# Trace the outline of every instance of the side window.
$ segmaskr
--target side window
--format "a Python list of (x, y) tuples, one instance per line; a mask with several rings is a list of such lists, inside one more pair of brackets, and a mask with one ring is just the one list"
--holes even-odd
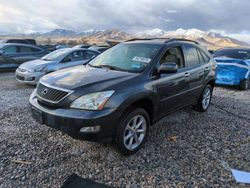
[(173, 47), (169, 49), (167, 49), (167, 50), (163, 56), (162, 57), (160, 61), (160, 64), (167, 63), (176, 63), (179, 69), (180, 68), (184, 67), (184, 62), (183, 64), (184, 60), (183, 55), (181, 47)]
[(6, 54), (16, 54), (17, 52), (17, 47), (15, 46), (12, 46), (8, 47), (4, 49), (3, 48), (3, 53)]
[(91, 59), (97, 56), (98, 54), (98, 53), (88, 50), (85, 51), (86, 59)]
[(84, 51), (76, 51), (71, 53), (72, 61), (77, 61), (86, 59), (85, 58)]
[(203, 56), (202, 55), (200, 50), (198, 49), (196, 49), (198, 53), (199, 60), (200, 64), (206, 63), (206, 62)]
[(206, 63), (207, 63), (211, 60), (210, 59), (203, 51), (199, 50), (201, 54), (202, 55), (205, 62)]
[(188, 67), (192, 66), (197, 65), (200, 63), (199, 60), (198, 53), (195, 47), (191, 45), (185, 45), (185, 52), (186, 62), (186, 66)]
[(33, 48), (24, 46), (20, 46), (19, 48), (19, 52), (22, 53), (28, 53), (33, 52)]
[(32, 52), (33, 52), (37, 53), (43, 51), (40, 49), (36, 48), (32, 48)]

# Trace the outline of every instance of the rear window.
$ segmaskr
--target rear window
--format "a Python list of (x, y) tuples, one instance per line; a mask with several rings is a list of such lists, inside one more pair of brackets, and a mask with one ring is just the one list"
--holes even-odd
[(249, 51), (242, 49), (243, 50), (239, 49), (226, 49), (222, 50), (219, 50), (214, 53), (214, 57), (227, 57), (237, 59), (241, 59), (243, 60), (250, 59), (250, 55)]

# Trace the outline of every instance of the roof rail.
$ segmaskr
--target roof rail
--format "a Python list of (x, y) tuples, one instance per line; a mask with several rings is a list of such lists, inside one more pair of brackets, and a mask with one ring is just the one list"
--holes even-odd
[(196, 41), (188, 39), (176, 38), (172, 38), (166, 41), (165, 42), (165, 43), (177, 41), (182, 41), (191, 42), (196, 44), (200, 44)]
[(139, 40), (158, 40), (156, 39), (161, 40), (168, 40), (171, 38), (134, 38), (127, 40), (124, 42), (129, 42)]
[(124, 42), (129, 42), (139, 40), (165, 40), (165, 43), (177, 41), (182, 41), (191, 42), (196, 44), (200, 44), (198, 42), (193, 40), (180, 38), (134, 38), (130, 39)]

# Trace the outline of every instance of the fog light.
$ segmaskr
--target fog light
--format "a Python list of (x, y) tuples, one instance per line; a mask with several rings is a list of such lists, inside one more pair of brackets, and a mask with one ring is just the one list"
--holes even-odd
[(35, 77), (29, 77), (25, 79), (28, 81), (34, 81), (35, 79)]
[(98, 125), (99, 126), (86, 127), (82, 127), (80, 130), (80, 132), (85, 133), (95, 133), (100, 131), (100, 126)]

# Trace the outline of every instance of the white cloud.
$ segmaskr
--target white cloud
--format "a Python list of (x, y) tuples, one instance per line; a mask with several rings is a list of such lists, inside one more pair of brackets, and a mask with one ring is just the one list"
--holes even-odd
[(131, 30), (153, 28), (161, 28), (167, 30), (171, 30), (179, 28), (197, 28), (203, 30), (207, 30), (214, 29), (231, 33), (239, 33), (245, 30), (250, 30), (250, 24), (246, 24), (249, 17), (250, 1), (240, 0), (232, 0), (229, 4), (227, 0), (211, 0), (207, 1), (193, 0), (136, 0), (84, 0), (36, 0), (0, 0), (0, 31), (7, 32), (29, 32), (36, 31), (40, 32), (47, 31), (57, 28), (62, 28), (80, 31), (93, 28), (102, 29), (116, 28), (126, 30)]

